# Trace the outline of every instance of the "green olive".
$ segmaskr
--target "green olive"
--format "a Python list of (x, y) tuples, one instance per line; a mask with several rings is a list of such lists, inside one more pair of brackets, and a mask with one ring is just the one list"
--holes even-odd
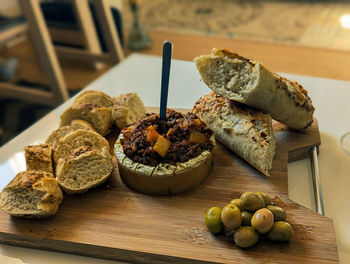
[(227, 229), (229, 230), (233, 230), (239, 227), (240, 226), (242, 221), (241, 212), (237, 206), (233, 204), (228, 204), (222, 209), (221, 214), (221, 218), (222, 222)]
[(252, 246), (257, 243), (257, 242), (259, 239), (259, 234), (250, 226), (242, 226), (235, 232), (234, 237), (234, 241), (236, 245), (242, 248), (247, 248)]
[(251, 221), (253, 214), (252, 212), (247, 211), (243, 211), (241, 214), (242, 218), (242, 222), (241, 225), (244, 226), (249, 226), (251, 225)]
[(265, 203), (263, 199), (257, 194), (253, 192), (246, 192), (242, 194), (240, 200), (241, 198), (241, 206), (246, 210), (255, 212), (257, 210), (265, 207)]
[(230, 204), (233, 204), (237, 206), (240, 210), (241, 211), (243, 211), (243, 209), (241, 205), (241, 201), (238, 197), (237, 199), (232, 199), (230, 202)]
[(265, 207), (272, 204), (272, 202), (269, 196), (265, 193), (261, 191), (259, 191), (255, 193), (257, 194), (263, 199), (265, 203)]
[(266, 207), (268, 208), (267, 209), (271, 211), (274, 217), (274, 221), (285, 221), (286, 219), (286, 212), (280, 207), (274, 205), (270, 205)]
[(275, 222), (267, 236), (270, 240), (277, 241), (286, 241), (290, 240), (294, 232), (292, 227), (288, 222), (282, 221), (278, 221), (276, 222)]
[(212, 207), (208, 210), (207, 210), (205, 218), (205, 223), (208, 229), (211, 233), (220, 233), (222, 229), (221, 213), (222, 209), (217, 207)]
[(260, 234), (264, 234), (270, 231), (274, 223), (274, 218), (272, 212), (265, 208), (264, 208), (257, 210), (254, 214), (251, 220), (251, 224)]

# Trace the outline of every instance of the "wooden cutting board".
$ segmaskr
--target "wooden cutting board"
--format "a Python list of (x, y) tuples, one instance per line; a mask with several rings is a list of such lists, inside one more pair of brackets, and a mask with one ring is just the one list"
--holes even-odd
[[(264, 176), (219, 143), (214, 150), (214, 167), (209, 177), (201, 184), (190, 191), (172, 196), (150, 196), (137, 193), (127, 188), (121, 180), (116, 168), (109, 182), (83, 195), (66, 195), (57, 216), (47, 219), (21, 219), (11, 217), (0, 211), (0, 243), (56, 251), (135, 263), (292, 263), (338, 263), (338, 254), (332, 220), (297, 204), (288, 198), (288, 189), (287, 166), (288, 161), (295, 160), (306, 157), (310, 148), (321, 143), (316, 119), (312, 126), (304, 132), (293, 131), (276, 122), (274, 128), (277, 140), (277, 150), (270, 179)], [(235, 247), (231, 237), (220, 235), (214, 236), (206, 230), (204, 219), (206, 210), (213, 206), (223, 207), (233, 198), (238, 198), (244, 191), (264, 191), (270, 195), (277, 204), (287, 211), (287, 219), (292, 225), (295, 232), (290, 243), (273, 243), (262, 237), (255, 247), (244, 250)], [(109, 140), (115, 139), (118, 132), (114, 131)], [(306, 173), (299, 177), (307, 177)]]

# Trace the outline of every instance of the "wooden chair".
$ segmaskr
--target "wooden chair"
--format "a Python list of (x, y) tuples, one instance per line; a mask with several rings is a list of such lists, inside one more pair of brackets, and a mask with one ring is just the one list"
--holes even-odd
[(64, 47), (54, 47), (40, 7), (40, 0), (19, 0), (22, 11), (27, 21), (30, 39), (40, 66), (45, 75), (48, 79), (50, 91), (43, 91), (38, 89), (21, 86), (3, 82), (0, 83), (0, 96), (14, 98), (30, 102), (48, 105), (56, 105), (63, 102), (69, 98), (68, 92), (56, 54), (63, 57), (67, 57), (94, 63), (96, 68), (101, 67), (99, 63), (106, 62), (114, 64), (124, 59), (124, 55), (113, 20), (108, 0), (92, 0), (96, 11), (97, 17), (101, 26), (102, 32), (108, 51), (107, 53), (102, 53), (98, 41), (96, 32), (88, 5), (88, 0), (69, 0), (75, 9), (78, 20), (86, 41), (86, 50)]

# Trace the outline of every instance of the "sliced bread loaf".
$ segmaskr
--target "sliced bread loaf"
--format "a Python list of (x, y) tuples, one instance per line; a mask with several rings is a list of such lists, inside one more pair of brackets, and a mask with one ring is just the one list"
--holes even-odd
[(96, 106), (97, 107), (110, 107), (113, 105), (112, 98), (108, 95), (102, 92), (95, 90), (86, 90), (82, 92), (74, 99), (73, 105), (78, 105), (84, 103), (92, 104)]
[(128, 94), (123, 94), (113, 99), (114, 104), (112, 108), (112, 117), (116, 125), (120, 128), (122, 128), (127, 125), (137, 121), (141, 119), (146, 113), (146, 111), (143, 103), (139, 96), (135, 93), (126, 93)]
[(70, 125), (63, 126), (56, 130), (52, 132), (48, 138), (47, 137), (46, 143), (52, 144), (56, 144), (59, 140), (59, 139), (67, 134), (72, 131), (74, 131), (78, 129), (83, 129), (94, 130), (93, 126), (88, 122), (83, 120), (73, 120)]
[(0, 200), (0, 206), (2, 210), (14, 216), (27, 217), (47, 217), (55, 214), (56, 213), (63, 198), (62, 192), (52, 174), (44, 171), (27, 170), (23, 172), (18, 173), (14, 179), (2, 190)]
[(27, 170), (35, 170), (44, 171), (48, 172), (53, 173), (53, 166), (52, 162), (53, 150), (53, 146), (50, 144), (41, 144), (39, 145), (26, 146), (25, 149), (25, 156), (26, 166)]
[(299, 84), (282, 77), (277, 74), (270, 71), (261, 64), (225, 50), (217, 49), (213, 49), (212, 54), (199, 56), (195, 60), (197, 68), (203, 80), (210, 89), (228, 99), (237, 101), (268, 113), (275, 119), (294, 129), (301, 129), (309, 127), (313, 121), (314, 108), (306, 90)]
[(195, 104), (193, 111), (214, 133), (215, 137), (221, 142), (265, 175), (269, 177), (269, 171), (272, 167), (273, 158), (275, 154), (276, 145), (276, 141), (272, 127), (272, 120), (270, 115), (253, 109), (243, 104), (229, 100), (213, 92), (211, 92), (198, 100)]
[(104, 147), (109, 148), (109, 144), (107, 140), (98, 133), (91, 130), (82, 129), (78, 129), (67, 134), (67, 135), (60, 139), (56, 146), (54, 154), (54, 160), (57, 165), (60, 158), (65, 158), (75, 149), (81, 146), (86, 146), (92, 149), (96, 149), (100, 150)]
[(71, 124), (72, 120), (79, 119), (84, 120), (88, 122), (93, 126), (95, 130), (103, 136), (107, 135), (110, 132), (113, 122), (111, 114), (111, 107), (97, 107), (92, 104), (85, 103), (83, 104), (73, 105), (67, 109), (61, 116), (61, 120), (60, 127), (65, 126)]
[(77, 148), (67, 157), (58, 161), (56, 169), (56, 179), (63, 190), (69, 194), (80, 193), (85, 192), (89, 189), (97, 186), (107, 180), (113, 169), (112, 157), (107, 147), (104, 147), (100, 150), (94, 149), (84, 146), (82, 146)]

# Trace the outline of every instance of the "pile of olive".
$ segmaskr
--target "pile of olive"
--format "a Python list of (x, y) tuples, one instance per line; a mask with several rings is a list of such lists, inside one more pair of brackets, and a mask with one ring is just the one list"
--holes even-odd
[(210, 232), (215, 233), (220, 233), (224, 231), (227, 233), (233, 233), (233, 238), (236, 245), (242, 248), (247, 248), (252, 246), (257, 243), (260, 235), (266, 234), (269, 239), (273, 241), (286, 241), (290, 240), (293, 234), (293, 227), (286, 221), (286, 212), (280, 207), (273, 204), (269, 196), (262, 192), (244, 192), (240, 198), (231, 200), (230, 203), (223, 208), (213, 207), (206, 212), (205, 223)]

